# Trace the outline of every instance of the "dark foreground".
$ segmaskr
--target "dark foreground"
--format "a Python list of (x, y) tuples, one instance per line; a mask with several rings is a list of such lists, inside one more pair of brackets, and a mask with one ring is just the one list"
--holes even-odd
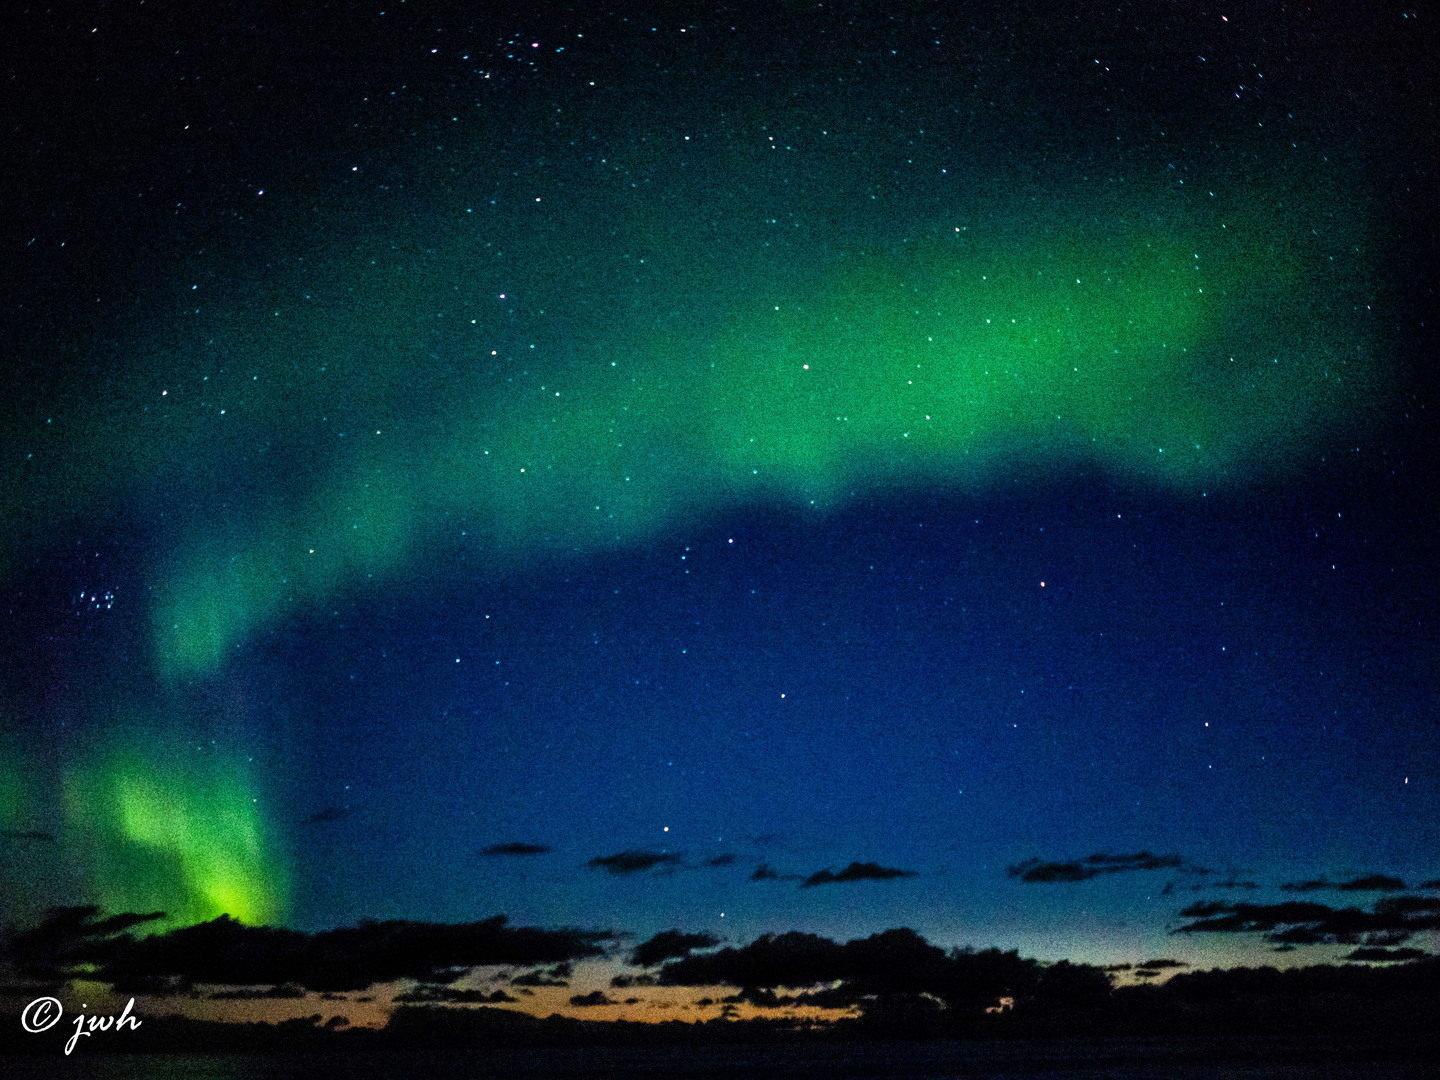
[(613, 1078), (742, 1078), (746, 1080), (884, 1078), (903, 1080), (992, 1077), (1025, 1080), (1104, 1078), (1139, 1080), (1415, 1080), (1437, 1076), (1437, 1063), (1401, 1047), (1317, 1041), (1177, 1039), (1088, 1039), (897, 1043), (862, 1042), (773, 1045), (534, 1048), (530, 1049), (376, 1051), (371, 1053), (106, 1055), (0, 1057), (0, 1073), (13, 1080), (59, 1077), (91, 1077), (118, 1080), (236, 1080), (308, 1077), (360, 1080), (413, 1076), (434, 1080), (486, 1077), (598, 1080)]

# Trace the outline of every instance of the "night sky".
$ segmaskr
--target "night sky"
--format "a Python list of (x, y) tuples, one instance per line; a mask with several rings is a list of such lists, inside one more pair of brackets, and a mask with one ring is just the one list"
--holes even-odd
[(1440, 857), (1434, 394), (1435, 31), (1415, 5), (766, 4), (526, 9), (393, 0), (327, 6), (126, 2), (32, 9), (9, 20), (3, 50), (3, 415), (0, 432), (0, 921), (23, 927), (57, 904), (319, 931), (369, 918), (614, 930), (642, 940), (670, 927), (735, 945), (793, 929), (843, 940), (905, 926), (933, 941), (1111, 966), (1165, 956), (1193, 966), (1339, 961), (1357, 947), (1436, 950), (1435, 930), (1389, 925), (1357, 938), (1276, 918), (1188, 931), (1200, 919), (1302, 898), (1340, 909), (1435, 894)]

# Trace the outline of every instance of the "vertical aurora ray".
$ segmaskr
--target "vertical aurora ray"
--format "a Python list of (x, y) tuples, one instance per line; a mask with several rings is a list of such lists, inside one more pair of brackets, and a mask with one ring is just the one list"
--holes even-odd
[(227, 914), (247, 924), (273, 924), (285, 915), (287, 889), (283, 873), (269, 848), (253, 786), (241, 770), (234, 767), (181, 768), (153, 753), (115, 752), (90, 765), (72, 768), (64, 779), (62, 797), (67, 829), (81, 851), (87, 890), (108, 911), (165, 911), (168, 925), (196, 923)]

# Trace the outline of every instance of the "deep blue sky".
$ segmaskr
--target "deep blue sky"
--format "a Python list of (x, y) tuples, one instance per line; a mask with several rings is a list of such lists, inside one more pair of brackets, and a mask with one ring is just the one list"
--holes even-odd
[[(1419, 70), (1433, 33), (1399, 6), (1346, 7), (1343, 15), (1168, 5), (1100, 15), (1085, 5), (869, 6), (504, 14), (412, 2), (328, 11), (141, 6), (27, 16), (7, 46), (6, 313), (0, 737), (5, 918), (22, 923), (57, 902), (266, 921), (315, 930), (376, 917), (703, 932), (738, 942), (792, 928), (845, 937), (906, 925), (934, 940), (1106, 964), (1165, 954), (1193, 963), (1276, 960), (1259, 933), (1169, 935), (1196, 901), (1279, 903), (1284, 884), (1391, 875), (1411, 889), (1440, 873), (1434, 604), (1433, 237), (1433, 96)], [(1068, 865), (1086, 881), (1025, 881), (1026, 859)], [(626, 874), (591, 861), (624, 852), (664, 857)], [(1380, 890), (1334, 891), (1309, 891), (1334, 906), (1374, 903)], [(858, 862), (873, 879), (801, 886)], [(1302, 947), (1305, 960), (1344, 955), (1334, 943)]]

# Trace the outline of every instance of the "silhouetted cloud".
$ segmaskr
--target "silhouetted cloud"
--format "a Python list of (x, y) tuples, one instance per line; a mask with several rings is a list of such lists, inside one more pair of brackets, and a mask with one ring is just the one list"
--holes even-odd
[(543, 987), (568, 987), (568, 978), (574, 973), (571, 966), (567, 961), (544, 968), (539, 968), (512, 978), (509, 983), (514, 986)]
[[(1108, 874), (1169, 868), (1174, 869), (1184, 867), (1183, 860), (1177, 855), (1155, 855), (1147, 850), (1132, 854), (1093, 854), (1082, 860), (1063, 862), (1043, 862), (1037, 857), (1007, 868), (1008, 877), (1034, 883), (1079, 882)], [(1196, 867), (1185, 867), (1191, 873), (1206, 873), (1210, 872)]]
[(650, 870), (658, 866), (675, 866), (684, 862), (680, 856), (667, 853), (633, 850), (628, 850), (612, 855), (592, 858), (587, 865), (595, 869), (601, 869), (612, 875), (625, 876)]
[(1200, 903), (1182, 911), (1181, 916), (1195, 920), (1176, 929), (1175, 933), (1220, 932), (1260, 932), (1270, 941), (1288, 945), (1328, 943), (1386, 946), (1403, 943), (1416, 932), (1440, 929), (1440, 899), (1410, 896), (1379, 899), (1368, 913), (1356, 907), (1339, 909), (1313, 902), (1292, 901), (1271, 905)]
[(330, 823), (341, 820), (350, 815), (352, 811), (347, 807), (331, 806), (311, 814), (302, 820), (301, 825), (312, 825)]
[(726, 947), (717, 952), (690, 956), (667, 963), (658, 973), (661, 985), (729, 985), (754, 988), (803, 987), (884, 972), (898, 959), (935, 965), (944, 963), (945, 953), (909, 930), (897, 930), (844, 944), (816, 935), (799, 932), (762, 936), (743, 948)]
[(778, 1008), (796, 1005), (798, 999), (796, 995), (777, 995), (773, 989), (749, 987), (735, 994), (725, 996), (721, 1001), (726, 1004), (748, 1003), (759, 1008)]
[(546, 846), (522, 842), (495, 843), (483, 849), (480, 854), (489, 857), (516, 856), (531, 856), (549, 853), (552, 849)]
[(1188, 967), (1188, 963), (1169, 958), (1157, 958), (1135, 965), (1137, 970), (1158, 970)]
[(791, 873), (782, 873), (767, 863), (759, 863), (748, 880), (752, 882), (771, 881), (803, 881), (803, 875)]
[(711, 867), (721, 867), (731, 865), (735, 863), (737, 859), (736, 855), (732, 853), (726, 853), (706, 860), (705, 865)]
[(657, 978), (651, 974), (643, 973), (635, 975), (622, 974), (612, 977), (611, 986), (615, 988), (629, 988), (633, 986), (651, 986), (659, 984)]
[(641, 967), (652, 967), (666, 960), (687, 956), (692, 950), (707, 948), (720, 944), (720, 940), (707, 933), (683, 933), (677, 929), (661, 931), (645, 942), (636, 947), (630, 958), (630, 964)]
[(297, 999), (306, 997), (306, 990), (302, 987), (286, 984), (263, 989), (259, 988), (244, 988), (214, 992), (209, 995), (209, 1000), (248, 1000), (271, 999)]
[(1403, 880), (1385, 875), (1375, 874), (1354, 879), (1350, 881), (1338, 884), (1336, 888), (1340, 891), (1377, 891), (1396, 892), (1405, 891), (1406, 886)]
[(916, 872), (885, 867), (873, 862), (851, 862), (847, 867), (837, 873), (824, 868), (812, 874), (802, 882), (801, 887), (806, 888), (828, 884), (843, 883), (872, 880), (880, 881), (919, 876)]
[(602, 990), (595, 990), (588, 994), (582, 995), (575, 995), (570, 998), (570, 1004), (574, 1007), (590, 1007), (614, 1005), (619, 1003), (608, 998)]
[(220, 986), (277, 986), (290, 983), (311, 990), (359, 990), (376, 983), (408, 978), (426, 982), (452, 982), (474, 967), (555, 964), (604, 954), (604, 944), (615, 939), (613, 932), (509, 927), (504, 915), (474, 923), (453, 925), (403, 921), (374, 922), (313, 934), (282, 928), (246, 926), (226, 916), (208, 922), (138, 939), (123, 932), (140, 924), (162, 918), (163, 914), (124, 914), (98, 920), (97, 908), (85, 907), (54, 910), (39, 926), (8, 939), (10, 959), (16, 970), (28, 976), (55, 976), (90, 968), (95, 978), (123, 989), (166, 991), (198, 983)]
[(1369, 876), (1358, 877), (1346, 882), (1331, 882), (1323, 877), (1306, 881), (1285, 883), (1280, 886), (1283, 891), (1304, 892), (1327, 890), (1359, 892), (1366, 891), (1381, 891), (1398, 892), (1406, 890), (1406, 886), (1403, 880), (1385, 875), (1374, 874)]
[(518, 1000), (501, 989), (486, 991), (475, 989), (458, 989), (447, 986), (431, 984), (422, 984), (409, 991), (395, 996), (393, 1000), (397, 1003), (451, 1003), (474, 1004), (497, 1004), (512, 1003)]
[(1348, 954), (1344, 959), (1354, 962), (1405, 962), (1427, 958), (1431, 955), (1423, 950), (1411, 948), (1360, 947)]
[(1440, 889), (1440, 878), (1431, 880), (1420, 883), (1417, 887), (1419, 890), (1434, 889)]
[[(842, 944), (816, 935), (798, 932), (763, 936), (745, 946), (692, 955), (666, 963), (659, 971), (659, 984), (677, 986), (734, 986), (738, 991), (722, 1000), (730, 1007), (744, 1001), (765, 1009), (786, 1005), (874, 1010), (883, 1004), (926, 994), (953, 1007), (979, 1013), (1003, 996), (1103, 999), (1111, 992), (1108, 977), (1097, 968), (1065, 963), (1048, 966), (1020, 958), (1016, 952), (956, 950), (944, 951), (909, 929), (895, 929)], [(777, 993), (780, 988), (803, 991), (790, 996)]]
[[(38, 925), (31, 929), (14, 935), (5, 940), (9, 962), (17, 972), (27, 977), (50, 979), (62, 976), (71, 970), (91, 963), (108, 949), (119, 947), (123, 940), (119, 937), (138, 925), (164, 919), (163, 911), (145, 914), (127, 913), (101, 918), (99, 908), (87, 905), (52, 909)], [(254, 981), (282, 982), (278, 979)]]

